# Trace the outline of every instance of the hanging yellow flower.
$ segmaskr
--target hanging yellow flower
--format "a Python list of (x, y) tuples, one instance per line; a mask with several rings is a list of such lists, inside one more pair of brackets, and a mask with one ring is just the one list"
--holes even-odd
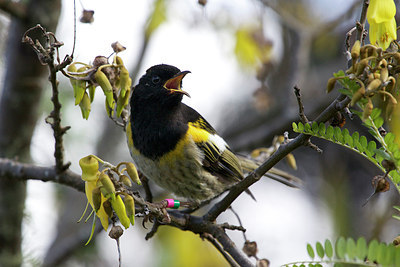
[(396, 25), (395, 16), (396, 12), (396, 8), (395, 4), (393, 0), (371, 0), (367, 13), (367, 19), (370, 25), (369, 33), (369, 37), (371, 44), (376, 45), (376, 44), (383, 49), (386, 50), (389, 46), (392, 41), (397, 39)]

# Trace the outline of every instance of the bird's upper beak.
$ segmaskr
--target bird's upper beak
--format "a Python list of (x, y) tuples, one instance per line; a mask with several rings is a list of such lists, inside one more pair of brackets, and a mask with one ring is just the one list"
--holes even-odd
[(181, 87), (181, 82), (183, 78), (184, 78), (186, 74), (190, 73), (190, 71), (182, 71), (177, 74), (172, 78), (166, 81), (164, 85), (164, 87), (172, 93), (180, 93), (190, 97), (190, 96), (187, 92), (182, 90)]

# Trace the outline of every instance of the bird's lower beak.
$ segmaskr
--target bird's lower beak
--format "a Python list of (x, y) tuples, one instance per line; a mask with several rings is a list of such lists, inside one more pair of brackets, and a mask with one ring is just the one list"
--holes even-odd
[(177, 74), (172, 78), (166, 81), (164, 85), (164, 87), (172, 93), (178, 93), (183, 94), (189, 97), (191, 96), (187, 93), (188, 92), (182, 90), (181, 87), (181, 82), (183, 78), (184, 78), (186, 74), (190, 73), (190, 71), (182, 71)]

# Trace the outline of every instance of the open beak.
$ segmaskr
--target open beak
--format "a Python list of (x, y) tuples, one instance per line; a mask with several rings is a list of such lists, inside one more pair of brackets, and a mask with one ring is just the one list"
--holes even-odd
[(187, 93), (188, 92), (182, 90), (181, 87), (181, 82), (183, 78), (184, 78), (186, 74), (190, 73), (190, 71), (182, 71), (177, 74), (172, 78), (166, 81), (164, 85), (164, 87), (172, 93), (178, 93), (183, 94), (189, 97), (191, 96)]

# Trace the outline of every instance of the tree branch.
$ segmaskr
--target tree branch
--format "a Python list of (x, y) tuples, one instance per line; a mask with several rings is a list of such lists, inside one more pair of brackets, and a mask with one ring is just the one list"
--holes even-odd
[(69, 170), (68, 170), (58, 175), (55, 167), (48, 167), (36, 166), (31, 164), (21, 163), (17, 161), (9, 159), (4, 158), (0, 158), (0, 177), (8, 177), (13, 179), (22, 180), (39, 180), (45, 182), (54, 182), (68, 186), (74, 188), (80, 192), (84, 192), (84, 182), (81, 178), (81, 176)]

